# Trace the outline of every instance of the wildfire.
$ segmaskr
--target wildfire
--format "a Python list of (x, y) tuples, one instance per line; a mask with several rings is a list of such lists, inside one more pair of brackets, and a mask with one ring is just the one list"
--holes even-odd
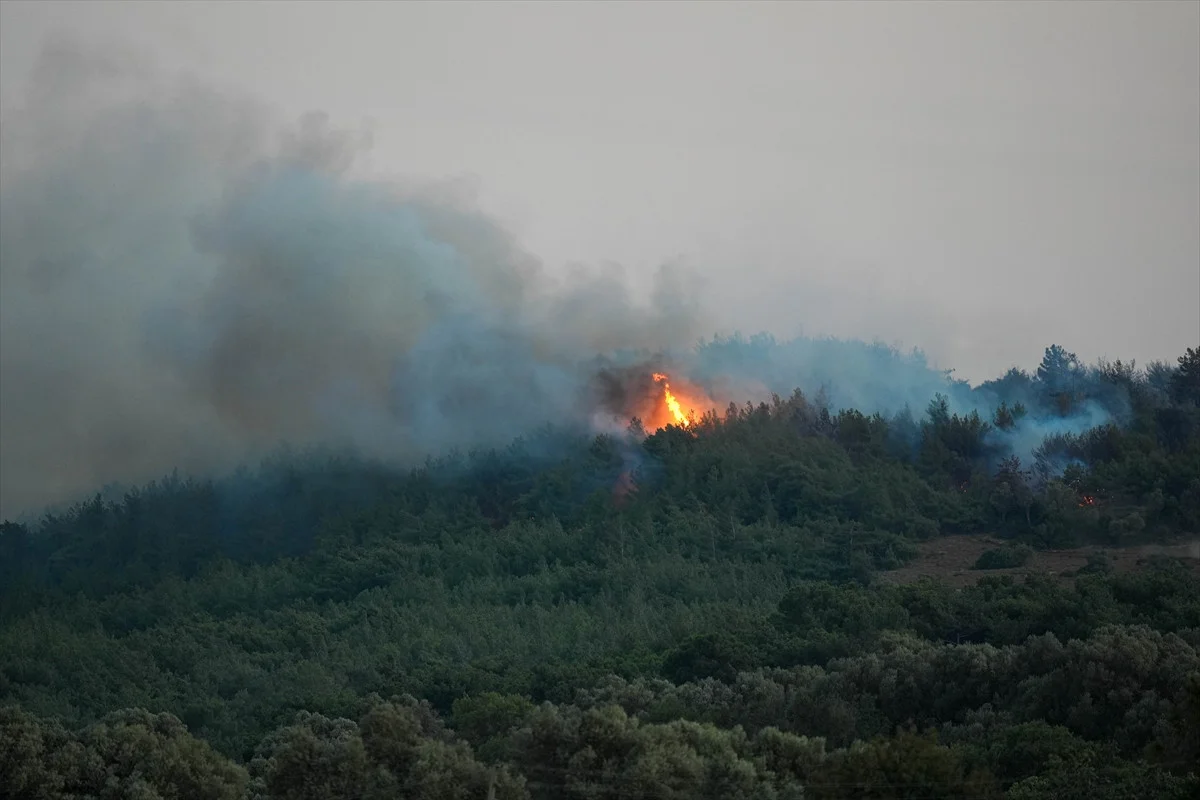
[(653, 378), (655, 382), (663, 384), (663, 395), (665, 403), (676, 424), (682, 427), (689, 427), (690, 421), (684, 413), (680, 403), (671, 390), (668, 375), (661, 373), (654, 373)]
[[(658, 431), (673, 424), (685, 429), (695, 429), (694, 418), (688, 415), (696, 413), (696, 409), (711, 409), (714, 404), (706, 391), (684, 379), (680, 381), (682, 388), (673, 391), (668, 374), (658, 372), (650, 373), (655, 391), (646, 391), (652, 387), (645, 382), (647, 372), (639, 372), (636, 377), (637, 396), (636, 407), (630, 406), (629, 410), (635, 413), (646, 431)], [(624, 508), (636, 495), (638, 489), (632, 465), (627, 463), (617, 478), (612, 490), (612, 499), (615, 508)], [(682, 395), (677, 395), (675, 391), (681, 391)]]
[(1085, 495), (1081, 497), (1079, 504), (1078, 502), (1079, 507), (1087, 507), (1096, 505), (1096, 497), (1089, 495)]
[(648, 433), (653, 433), (669, 426), (675, 426), (693, 432), (703, 427), (704, 414), (712, 413), (717, 404), (703, 387), (692, 383), (685, 377), (661, 372), (662, 366), (647, 369), (636, 367), (604, 369), (597, 373), (593, 386), (594, 396), (598, 406), (597, 414), (612, 422), (628, 424), (636, 419), (642, 429)]

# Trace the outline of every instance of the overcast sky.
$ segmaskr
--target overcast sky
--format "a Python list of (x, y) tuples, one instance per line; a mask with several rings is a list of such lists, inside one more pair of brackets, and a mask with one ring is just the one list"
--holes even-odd
[(143, 48), (162, 66), (257, 95), (292, 116), (318, 108), (344, 124), (373, 124), (372, 169), (432, 178), (468, 176), (477, 182), (480, 202), (552, 269), (574, 261), (621, 263), (636, 282), (663, 261), (678, 260), (695, 270), (723, 328), (876, 338), (920, 347), (964, 377), (981, 380), (1015, 364), (1031, 368), (1047, 343), (1060, 342), (1084, 357), (1171, 358), (1200, 342), (1200, 2), (780, 3), (533, 3), (9, 2), (0, 3), (0, 113), (19, 113), (22, 86), (41, 45), (54, 33)]

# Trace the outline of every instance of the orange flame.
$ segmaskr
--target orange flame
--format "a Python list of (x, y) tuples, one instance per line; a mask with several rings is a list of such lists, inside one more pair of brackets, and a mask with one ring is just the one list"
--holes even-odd
[(662, 383), (665, 403), (676, 424), (682, 427), (688, 427), (691, 423), (683, 411), (681, 405), (676, 397), (670, 389), (669, 376), (662, 373), (654, 373), (653, 378), (655, 382)]
[(1096, 503), (1096, 497), (1088, 495), (1081, 496), (1080, 502), (1078, 503), (1079, 507), (1083, 507), (1094, 506)]

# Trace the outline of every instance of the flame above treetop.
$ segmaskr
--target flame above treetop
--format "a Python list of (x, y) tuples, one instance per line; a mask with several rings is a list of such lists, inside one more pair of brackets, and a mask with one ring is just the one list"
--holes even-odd
[(672, 392), (670, 387), (669, 376), (663, 373), (654, 373), (653, 378), (655, 382), (663, 384), (663, 397), (667, 408), (673, 418), (674, 422), (681, 427), (689, 427), (690, 421), (684, 412), (679, 401)]

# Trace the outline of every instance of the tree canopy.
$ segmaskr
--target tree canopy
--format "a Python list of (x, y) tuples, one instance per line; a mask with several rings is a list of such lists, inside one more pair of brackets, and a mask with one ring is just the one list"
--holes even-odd
[[(944, 381), (920, 416), (836, 404), (830, 394), (795, 392), (648, 432), (635, 421), (623, 436), (547, 427), (503, 448), (445, 455), (409, 471), (346, 456), (294, 453), (224, 477), (179, 476), (0, 527), (0, 783), (17, 798), (539, 798), (1193, 797), (1200, 787), (1200, 581), (1193, 560), (1153, 556), (1162, 545), (1196, 540), (1200, 522), (1200, 349), (1189, 349), (1176, 366), (1105, 363), (1090, 367), (1053, 345), (1032, 377), (1018, 370), (975, 388)], [(1004, 540), (980, 558), (966, 587), (933, 577), (902, 584), (887, 578), (931, 542), (974, 533)], [(1085, 544), (1145, 549), (1144, 564), (1125, 572), (1098, 554), (1073, 576), (1013, 571), (1037, 553)], [(782, 358), (770, 341), (706, 344), (708, 364)]]

